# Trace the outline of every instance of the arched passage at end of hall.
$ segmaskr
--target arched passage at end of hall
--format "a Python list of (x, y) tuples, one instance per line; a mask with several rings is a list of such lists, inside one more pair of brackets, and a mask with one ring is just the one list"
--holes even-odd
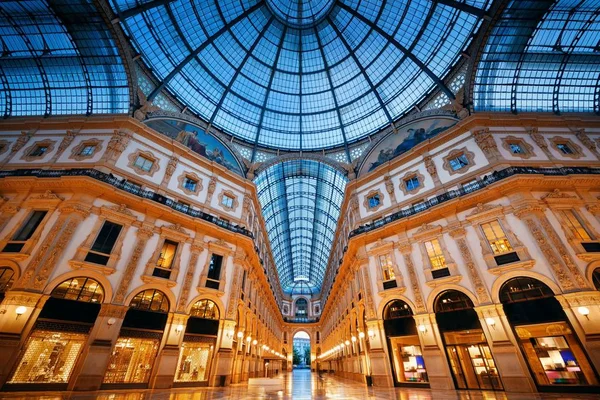
[(293, 368), (301, 368), (299, 369), (311, 368), (311, 340), (310, 336), (307, 332), (303, 330), (298, 330), (293, 336), (293, 355), (292, 360)]

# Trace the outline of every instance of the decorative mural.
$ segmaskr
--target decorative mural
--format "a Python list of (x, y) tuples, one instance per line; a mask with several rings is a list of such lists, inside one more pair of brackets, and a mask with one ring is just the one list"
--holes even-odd
[(230, 149), (215, 137), (207, 133), (201, 128), (188, 122), (169, 118), (160, 118), (158, 119), (152, 119), (145, 122), (148, 126), (160, 133), (165, 135), (181, 143), (202, 156), (223, 166), (233, 172), (243, 176), (244, 174), (240, 164)]
[(411, 122), (399, 128), (396, 133), (393, 133), (387, 136), (374, 146), (364, 160), (360, 169), (361, 174), (368, 172), (387, 162), (413, 148), (418, 144), (442, 132), (457, 123), (456, 119), (449, 116), (437, 116), (435, 117), (430, 117)]

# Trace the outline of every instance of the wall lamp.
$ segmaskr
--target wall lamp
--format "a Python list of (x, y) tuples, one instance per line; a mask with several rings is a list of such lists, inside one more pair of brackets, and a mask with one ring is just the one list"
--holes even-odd
[(488, 325), (494, 329), (495, 329), (496, 322), (494, 318), (489, 317), (485, 320)]
[(426, 326), (422, 324), (420, 326), (419, 324), (418, 330), (422, 333), (427, 333), (428, 330)]
[(368, 333), (369, 338), (374, 339), (376, 334), (375, 333), (373, 330), (369, 330)]
[(183, 325), (180, 324), (176, 326), (175, 330), (177, 334), (180, 334), (183, 330), (184, 329)]
[(578, 312), (583, 316), (585, 316), (589, 321), (589, 318), (590, 310), (586, 307), (583, 306), (578, 308)]
[(16, 319), (17, 319), (27, 311), (27, 307), (23, 306), (18, 306), (15, 311), (17, 316), (16, 315)]

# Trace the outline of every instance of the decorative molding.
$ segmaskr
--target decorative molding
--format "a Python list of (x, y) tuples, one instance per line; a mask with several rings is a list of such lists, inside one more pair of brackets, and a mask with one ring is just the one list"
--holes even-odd
[(390, 176), (385, 174), (384, 179), (386, 190), (393, 200), (394, 196), (394, 186)]
[[(70, 157), (68, 158), (78, 161), (82, 161), (93, 158), (94, 156), (102, 150), (102, 145), (103, 141), (96, 139), (89, 139), (81, 142), (77, 145), (72, 148)], [(88, 146), (94, 145), (94, 150), (91, 154), (87, 155), (82, 155), (80, 154), (83, 149)]]
[(571, 195), (563, 192), (559, 189), (557, 188), (553, 190), (553, 191), (542, 197), (542, 199), (577, 199), (579, 198), (575, 195)]
[(10, 142), (6, 140), (0, 140), (0, 155), (5, 153), (9, 150), (11, 142)]
[[(415, 171), (409, 171), (401, 178), (399, 188), (403, 192), (405, 196), (415, 194), (424, 189), (424, 176), (417, 170)], [(409, 190), (406, 186), (406, 181), (410, 179), (416, 177), (420, 185), (414, 188)]]
[(168, 162), (166, 167), (165, 174), (163, 177), (162, 183), (167, 185), (170, 180), (176, 169), (178, 162), (178, 158), (174, 156), (171, 156)]
[[(37, 141), (32, 144), (26, 148), (25, 148), (21, 157), (21, 160), (28, 161), (40, 160), (52, 153), (57, 142), (53, 140), (47, 139)], [(39, 156), (34, 156), (30, 154), (39, 146), (47, 146), (47, 151), (43, 155)]]
[[(177, 178), (178, 184), (178, 188), (185, 193), (189, 195), (198, 195), (201, 190), (203, 190), (202, 180), (196, 173), (192, 172), (185, 171)], [(195, 190), (191, 190), (185, 187), (185, 179), (191, 179), (196, 181), (196, 186)]]
[(472, 134), (476, 143), (481, 150), (489, 161), (493, 161), (497, 160), (500, 156), (498, 149), (497, 144), (492, 135), (489, 131), (489, 127), (481, 130), (475, 131)]
[(121, 205), (103, 206), (100, 210), (105, 209), (130, 217), (135, 217), (135, 215), (129, 210), (125, 204), (119, 204)]
[[(443, 168), (451, 175), (462, 174), (466, 173), (470, 169), (475, 166), (474, 159), (475, 156), (473, 152), (469, 151), (466, 147), (461, 147), (463, 148), (451, 150), (443, 159)], [(460, 156), (464, 154), (467, 159), (468, 163), (467, 165), (457, 170), (453, 170), (450, 165), (450, 160), (451, 160)]]
[[(128, 157), (129, 162), (127, 166), (135, 171), (138, 175), (146, 175), (152, 177), (159, 169), (159, 160), (154, 154), (149, 151), (144, 151), (138, 148), (137, 150), (129, 154)], [(152, 165), (149, 171), (147, 171), (135, 165), (136, 160), (140, 156), (149, 160), (152, 161)]]
[(217, 178), (217, 176), (213, 175), (212, 175), (209, 180), (207, 191), (207, 194), (206, 203), (209, 204), (211, 203), (214, 192), (216, 188)]
[(593, 140), (592, 141), (586, 133), (585, 134), (585, 129), (580, 129), (575, 132), (575, 136), (580, 140), (585, 147), (589, 150), (594, 153), (597, 153), (597, 149), (596, 145)]
[[(371, 212), (375, 212), (380, 209), (383, 205), (384, 198), (385, 198), (381, 190), (377, 189), (375, 190), (370, 190), (365, 196), (363, 201), (363, 205), (367, 211)], [(369, 199), (375, 195), (379, 195), (379, 204), (375, 206), (371, 207), (369, 205)]]
[(15, 153), (25, 146), (26, 143), (30, 140), (33, 135), (33, 132), (23, 131), (22, 131), (20, 135), (14, 143), (11, 149), (11, 153)]
[(63, 199), (54, 193), (50, 190), (46, 190), (44, 193), (30, 196), (28, 200), (57, 200), (62, 201)]
[[(512, 156), (517, 157), (523, 159), (528, 159), (536, 155), (534, 151), (533, 146), (526, 141), (522, 138), (510, 135), (505, 137), (501, 138), (503, 148)], [(510, 146), (511, 144), (515, 144), (519, 145), (524, 152), (522, 153), (513, 153)]]
[(115, 130), (112, 136), (107, 145), (107, 149), (102, 158), (103, 161), (115, 162), (120, 155), (127, 147), (131, 139), (131, 135), (128, 133), (123, 131)]
[[(230, 190), (222, 190), (218, 196), (218, 202), (221, 207), (225, 210), (233, 212), (235, 212), (239, 204), (239, 202), (235, 193)], [(232, 205), (230, 206), (223, 204), (223, 200), (226, 196), (232, 199)]]

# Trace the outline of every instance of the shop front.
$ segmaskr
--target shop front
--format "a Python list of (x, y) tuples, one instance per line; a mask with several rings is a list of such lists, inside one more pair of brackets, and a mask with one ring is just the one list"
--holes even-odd
[(213, 362), (215, 349), (219, 326), (219, 310), (215, 303), (210, 300), (200, 300), (192, 306), (181, 348), (174, 381), (174, 387), (201, 386), (207, 386)]
[(500, 297), (506, 316), (512, 327), (524, 357), (540, 391), (589, 391), (591, 387), (598, 384), (598, 378), (583, 348), (564, 311), (550, 288), (540, 281), (527, 277), (518, 277), (507, 281), (501, 288)]
[(416, 326), (411, 308), (403, 300), (394, 300), (387, 305), (384, 311), (384, 326), (394, 378), (394, 384), (397, 386), (406, 386), (429, 387), (429, 382)]
[(440, 294), (436, 300), (435, 305), (436, 319), (448, 359), (456, 389), (503, 390), (503, 386), (493, 357), (472, 302), (464, 293), (450, 289)]
[(90, 332), (98, 315), (104, 295), (103, 287), (95, 280), (83, 277), (76, 277), (63, 282), (52, 291), (51, 296), (44, 305), (39, 316), (24, 345), (15, 368), (3, 389), (8, 390), (66, 390), (80, 356), (87, 343)]
[(167, 313), (169, 309), (168, 299), (162, 292), (152, 289), (148, 289), (136, 295), (131, 302), (109, 361), (102, 385), (102, 389), (117, 388), (147, 388), (149, 383), (161, 343), (167, 319)]

